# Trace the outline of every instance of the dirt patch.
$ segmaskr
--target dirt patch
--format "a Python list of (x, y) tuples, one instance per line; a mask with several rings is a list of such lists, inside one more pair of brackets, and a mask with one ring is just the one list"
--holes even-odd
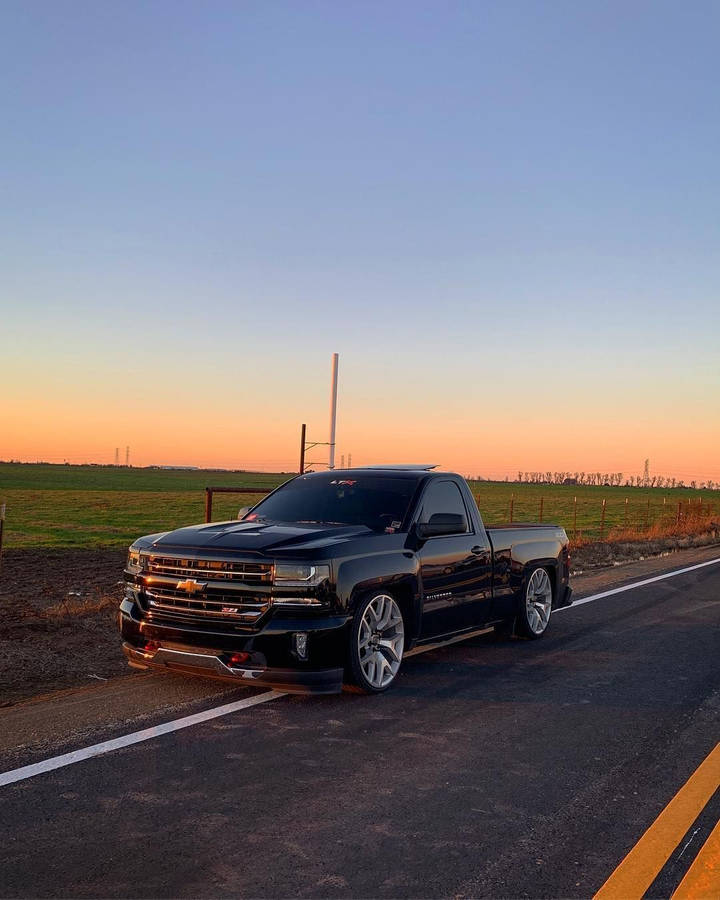
[(124, 674), (130, 671), (120, 648), (115, 618), (122, 594), (121, 578), (126, 552), (114, 550), (97, 551), (57, 550), (15, 550), (3, 554), (0, 576), (0, 705), (6, 705), (37, 694)]
[(24, 550), (8, 550), (3, 553), (0, 571), (0, 607), (3, 612), (1, 625), (11, 619), (28, 616), (73, 602), (91, 603), (109, 595), (115, 595), (122, 579), (123, 569), (127, 554), (127, 550), (77, 550), (30, 549)]
[(624, 540), (588, 542), (573, 546), (571, 554), (573, 575), (587, 570), (613, 566), (629, 562), (664, 556), (683, 550), (716, 545), (720, 545), (720, 529), (714, 529), (700, 534), (668, 536), (636, 541)]

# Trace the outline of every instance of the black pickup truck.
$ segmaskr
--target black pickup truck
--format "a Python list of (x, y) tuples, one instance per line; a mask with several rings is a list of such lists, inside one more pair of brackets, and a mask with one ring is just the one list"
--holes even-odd
[(187, 672), (218, 676), (289, 691), (336, 692), (348, 681), (369, 694), (386, 690), (396, 678), (405, 653), (413, 647), (466, 636), (493, 625), (532, 639), (544, 635), (553, 609), (570, 604), (568, 539), (563, 529), (554, 525), (511, 525), (485, 528), (468, 484), (457, 474), (432, 471), (432, 466), (386, 466), (309, 473), (291, 479), (233, 521), (193, 526), (140, 538), (130, 548), (125, 574), (126, 588), (119, 615), (124, 651), (132, 667), (162, 666)]

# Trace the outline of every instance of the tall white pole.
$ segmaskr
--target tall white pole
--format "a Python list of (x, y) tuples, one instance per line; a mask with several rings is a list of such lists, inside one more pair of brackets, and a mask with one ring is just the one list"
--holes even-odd
[(336, 427), (337, 398), (338, 362), (338, 353), (333, 353), (332, 360), (331, 390), (330, 405), (330, 427), (329, 450), (329, 469), (334, 469), (335, 461)]

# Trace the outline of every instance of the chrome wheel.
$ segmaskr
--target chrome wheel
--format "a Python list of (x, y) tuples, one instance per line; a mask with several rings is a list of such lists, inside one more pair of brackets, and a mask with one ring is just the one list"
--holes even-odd
[(376, 690), (386, 688), (395, 677), (400, 667), (404, 646), (404, 628), (402, 614), (396, 601), (390, 595), (382, 594), (374, 597), (367, 605), (362, 615), (357, 635), (358, 656), (361, 670), (369, 685)]
[(528, 582), (526, 593), (526, 613), (528, 626), (534, 635), (541, 635), (546, 629), (550, 619), (552, 604), (552, 585), (546, 569), (537, 568), (532, 574)]

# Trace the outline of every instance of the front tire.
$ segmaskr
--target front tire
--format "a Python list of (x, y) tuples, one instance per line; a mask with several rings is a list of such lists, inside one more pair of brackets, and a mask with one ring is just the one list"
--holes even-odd
[(390, 594), (378, 593), (369, 596), (360, 602), (355, 612), (350, 633), (349, 660), (349, 673), (353, 683), (364, 693), (380, 693), (388, 689), (395, 679), (400, 669), (404, 648), (404, 621), (399, 604)]
[(552, 610), (553, 591), (551, 578), (547, 570), (540, 567), (531, 570), (524, 581), (521, 593), (516, 624), (517, 633), (527, 638), (534, 639), (542, 637), (548, 627)]

